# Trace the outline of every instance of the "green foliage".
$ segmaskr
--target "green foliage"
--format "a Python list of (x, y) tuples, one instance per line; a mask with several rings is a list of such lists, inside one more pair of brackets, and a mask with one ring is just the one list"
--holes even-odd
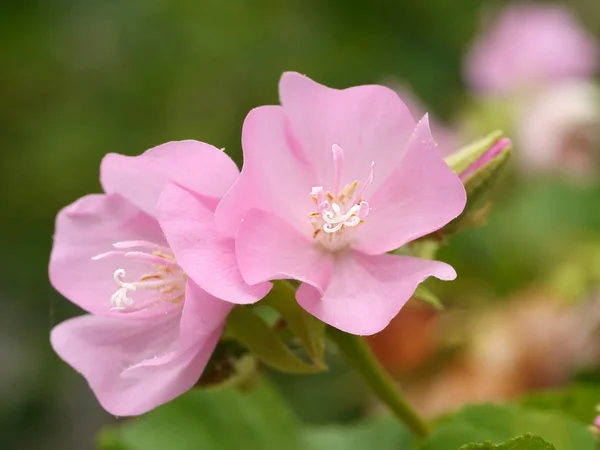
[(600, 386), (596, 385), (579, 384), (567, 387), (562, 389), (543, 391), (530, 394), (524, 397), (520, 400), (520, 404), (526, 407), (559, 412), (579, 420), (585, 424), (591, 424), (597, 415), (596, 406), (600, 404)]
[(463, 446), (458, 450), (556, 450), (553, 445), (534, 435), (524, 435), (509, 440), (501, 444), (496, 445), (490, 442), (480, 443), (473, 443)]
[(251, 393), (241, 393), (232, 389), (226, 389), (218, 392), (198, 390), (191, 391), (170, 403), (136, 419), (129, 419), (120, 428), (103, 434), (110, 436), (110, 440), (100, 440), (100, 450), (163, 450), (167, 449), (180, 450), (214, 449), (225, 450), (260, 450), (301, 449), (301, 437), (299, 424), (273, 389), (266, 383), (262, 382)]
[(262, 381), (250, 393), (242, 393), (233, 389), (214, 391), (195, 390), (139, 418), (126, 420), (121, 426), (103, 430), (98, 439), (100, 450), (182, 450), (209, 449), (230, 450), (242, 448), (246, 450), (367, 450), (373, 448), (382, 450), (595, 450), (596, 439), (585, 425), (559, 415), (535, 411), (513, 406), (489, 405), (468, 406), (444, 422), (423, 442), (418, 443), (405, 428), (390, 417), (372, 418), (352, 425), (302, 426), (269, 383)]
[[(238, 307), (234, 309), (228, 318), (224, 336), (228, 340), (235, 340), (265, 364), (278, 370), (289, 373), (314, 373), (328, 369), (324, 361), (325, 339), (324, 341), (325, 324), (312, 316), (299, 306), (295, 299), (295, 289), (291, 284), (285, 281), (277, 281), (267, 296), (260, 302), (259, 307)], [(296, 337), (299, 341), (311, 362), (307, 362), (289, 348), (287, 341), (292, 341)]]
[(326, 369), (322, 362), (308, 363), (293, 353), (276, 331), (270, 326), (249, 307), (236, 307), (229, 315), (226, 327), (226, 335), (235, 339), (264, 363), (283, 372), (298, 373), (312, 373), (321, 371)]
[(455, 450), (468, 443), (490, 441), (497, 444), (502, 443), (514, 437), (527, 433), (533, 433), (553, 444), (556, 450), (595, 450), (596, 439), (585, 425), (567, 417), (555, 413), (530, 410), (517, 406), (484, 404), (467, 406), (441, 425), (424, 441), (420, 450)]
[(335, 426), (308, 428), (304, 434), (304, 445), (306, 450), (368, 450), (372, 448), (379, 450), (411, 450), (414, 440), (406, 429), (390, 418), (365, 421), (356, 425), (346, 426)]
[(256, 389), (249, 393), (241, 393), (232, 389), (225, 389), (220, 392), (195, 390), (139, 418), (126, 420), (119, 428), (108, 428), (102, 431), (98, 440), (100, 450), (191, 450), (204, 449), (233, 450), (337, 450), (368, 449), (374, 446), (379, 450), (411, 449), (413, 440), (407, 430), (390, 418), (373, 420), (350, 426), (333, 426), (302, 429), (296, 418), (292, 415), (275, 390), (267, 382), (261, 382)]
[(275, 281), (272, 289), (266, 297), (261, 300), (261, 304), (270, 306), (278, 312), (285, 323), (286, 327), (299, 338), (312, 361), (317, 365), (324, 366), (323, 360), (325, 345), (325, 324), (304, 310), (295, 300), (295, 289), (291, 284), (285, 281)]

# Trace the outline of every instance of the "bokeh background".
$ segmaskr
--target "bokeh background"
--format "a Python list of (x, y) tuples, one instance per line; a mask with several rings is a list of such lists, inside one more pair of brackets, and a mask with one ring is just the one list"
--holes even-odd
[[(3, 2), (0, 8), (0, 170), (1, 238), (0, 281), (0, 449), (93, 449), (97, 430), (116, 420), (100, 409), (84, 380), (54, 355), (47, 340), (52, 326), (80, 311), (52, 290), (46, 275), (56, 211), (83, 195), (100, 191), (97, 168), (105, 152), (136, 154), (169, 140), (198, 139), (222, 147), (241, 164), (240, 129), (246, 112), (257, 105), (277, 103), (277, 81), (283, 70), (297, 70), (324, 84), (340, 88), (365, 83), (387, 83), (412, 94), (443, 123), (470, 122), (470, 133), (481, 135), (495, 128), (490, 113), (503, 127), (506, 119), (470, 91), (463, 77), (464, 55), (485, 19), (508, 2), (427, 0), (422, 2), (321, 0), (202, 0), (33, 0)], [(431, 284), (448, 306), (444, 314), (416, 306), (404, 310), (385, 336), (372, 340), (380, 356), (398, 377), (416, 386), (412, 397), (431, 415), (468, 399), (474, 382), (483, 378), (497, 382), (482, 388), (481, 398), (497, 397), (562, 382), (577, 376), (595, 379), (595, 349), (586, 347), (595, 330), (594, 299), (600, 280), (600, 188), (594, 175), (583, 186), (555, 174), (536, 174), (514, 168), (496, 194), (496, 204), (485, 227), (462, 231), (443, 248), (440, 257), (456, 265), (460, 280), (445, 286)], [(340, 367), (328, 375), (313, 378), (273, 377), (301, 417), (309, 421), (349, 420), (371, 408), (365, 389)], [(600, 3), (596, 0), (563, 1), (590, 32), (600, 37)], [(573, 348), (557, 349), (582, 316), (591, 317), (590, 334), (577, 343), (583, 361), (562, 361)], [(523, 342), (534, 332), (540, 334), (526, 357), (510, 353), (510, 339)], [(495, 389), (510, 371), (510, 385)], [(548, 330), (559, 330), (564, 334), (549, 339)], [(438, 393), (434, 403), (423, 391)], [(489, 117), (485, 125), (473, 118)], [(568, 371), (551, 372), (558, 365)], [(552, 350), (551, 362), (543, 358)]]

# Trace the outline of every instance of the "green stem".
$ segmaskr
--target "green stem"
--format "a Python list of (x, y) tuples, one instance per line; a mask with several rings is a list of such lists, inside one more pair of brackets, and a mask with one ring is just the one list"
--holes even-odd
[(429, 433), (429, 428), (424, 420), (406, 400), (396, 386), (395, 383), (376, 358), (370, 348), (362, 337), (346, 333), (332, 327), (328, 327), (329, 336), (337, 345), (340, 351), (351, 366), (358, 371), (380, 400), (388, 406), (400, 421), (404, 424), (416, 435), (420, 437), (426, 437)]

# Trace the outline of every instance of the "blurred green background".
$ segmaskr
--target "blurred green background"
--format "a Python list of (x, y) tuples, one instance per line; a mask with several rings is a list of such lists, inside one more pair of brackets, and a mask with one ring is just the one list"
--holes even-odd
[[(461, 76), (461, 58), (476, 30), (482, 8), (501, 4), (480, 0), (374, 1), (318, 0), (203, 0), (199, 1), (167, 0), (12, 0), (0, 5), (0, 96), (0, 187), (2, 252), (0, 293), (3, 309), (0, 318), (0, 449), (93, 449), (94, 435), (101, 425), (116, 420), (101, 410), (83, 380), (53, 354), (47, 339), (52, 325), (79, 312), (53, 290), (46, 277), (55, 213), (82, 195), (99, 191), (98, 170), (101, 158), (107, 151), (134, 155), (168, 140), (199, 139), (224, 148), (241, 163), (240, 132), (244, 115), (254, 106), (277, 103), (277, 81), (283, 70), (297, 70), (326, 85), (338, 87), (380, 82), (394, 76), (409, 85), (435, 115), (449, 120), (467, 99)], [(512, 264), (511, 254), (495, 257), (494, 248), (509, 252), (538, 233), (540, 221), (549, 226), (557, 220), (557, 197), (577, 212), (592, 209), (573, 205), (574, 198), (586, 205), (599, 205), (600, 195), (595, 188), (582, 196), (560, 188), (557, 192), (531, 191), (528, 204), (539, 210), (525, 219), (527, 226), (509, 228), (509, 235), (489, 232), (514, 226), (516, 213), (494, 213), (489, 228), (465, 233), (444, 252), (467, 281), (454, 289), (466, 289), (469, 282), (493, 271), (480, 264), (495, 260), (493, 283), (501, 293), (532, 276), (528, 260)], [(580, 0), (570, 4), (593, 31), (600, 31), (600, 4), (595, 0)], [(595, 210), (580, 219), (578, 233), (600, 231), (600, 214)]]

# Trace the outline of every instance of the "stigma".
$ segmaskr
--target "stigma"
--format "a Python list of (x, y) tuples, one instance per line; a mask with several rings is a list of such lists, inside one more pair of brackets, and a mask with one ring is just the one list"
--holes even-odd
[(372, 182), (374, 177), (374, 162), (371, 162), (369, 178), (361, 185), (357, 179), (341, 188), (341, 181), (343, 173), (343, 166), (344, 154), (342, 148), (334, 143), (332, 150), (334, 165), (334, 183), (332, 191), (327, 190), (322, 186), (314, 186), (309, 194), (317, 206), (317, 210), (308, 214), (314, 229), (313, 238), (329, 250), (336, 251), (346, 247), (352, 242), (352, 230), (363, 223), (371, 210), (369, 204), (363, 197), (366, 190)]
[(116, 268), (112, 275), (116, 288), (110, 299), (111, 311), (128, 312), (134, 312), (162, 305), (181, 305), (184, 299), (187, 277), (177, 263), (173, 254), (169, 248), (147, 241), (122, 241), (113, 244), (115, 250), (94, 256), (92, 260), (96, 261), (107, 258), (114, 258), (132, 260), (142, 264), (148, 266), (148, 273), (143, 275), (136, 280), (126, 281), (128, 274), (124, 268)]

